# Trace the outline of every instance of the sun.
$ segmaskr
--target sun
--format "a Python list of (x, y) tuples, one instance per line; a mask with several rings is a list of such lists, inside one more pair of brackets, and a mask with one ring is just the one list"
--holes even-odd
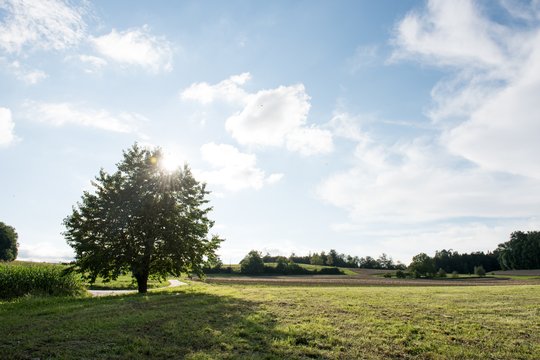
[(180, 156), (175, 155), (171, 153), (164, 153), (160, 160), (159, 161), (159, 166), (164, 170), (168, 172), (173, 172), (179, 169), (182, 164), (182, 160)]

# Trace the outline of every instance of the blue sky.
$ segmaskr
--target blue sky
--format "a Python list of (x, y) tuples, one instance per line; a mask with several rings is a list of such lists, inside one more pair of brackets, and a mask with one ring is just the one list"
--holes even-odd
[(540, 209), (539, 121), (540, 73), (540, 5), (535, 1), (247, 1), (195, 1), (191, 2), (0, 0), (0, 220), (15, 227), (19, 234), (20, 259), (67, 260), (73, 255), (61, 234), (63, 221), (101, 167), (112, 172), (123, 151), (135, 142), (164, 148), (170, 166), (189, 162), (197, 178), (208, 183), (216, 226), (213, 231), (226, 239), (220, 252), (224, 262), (236, 262), (251, 249), (285, 255), (332, 249), (359, 256), (387, 254), (406, 263), (417, 253), (451, 248), (463, 252), (493, 249), (515, 230), (538, 230)]

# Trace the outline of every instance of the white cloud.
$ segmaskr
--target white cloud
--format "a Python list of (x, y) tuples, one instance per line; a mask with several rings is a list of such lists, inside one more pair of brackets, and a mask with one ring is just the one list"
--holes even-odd
[(280, 86), (273, 89), (263, 90), (253, 93), (246, 92), (241, 86), (251, 78), (249, 73), (243, 73), (229, 78), (214, 85), (206, 83), (194, 83), (180, 94), (183, 100), (192, 100), (204, 104), (208, 104), (217, 101), (223, 101), (241, 106), (241, 110), (228, 117), (225, 124), (225, 128), (238, 143), (248, 146), (283, 147), (306, 156), (321, 153), (330, 153), (333, 149), (332, 135), (330, 131), (315, 126), (307, 124), (307, 116), (311, 106), (310, 99), (302, 84), (287, 86)]
[(353, 116), (345, 112), (335, 112), (333, 116), (328, 125), (332, 131), (334, 135), (340, 137), (351, 140), (359, 142), (367, 142), (371, 141), (368, 135), (360, 130), (360, 126), (362, 121), (361, 117), (357, 116)]
[(316, 127), (301, 127), (289, 132), (285, 136), (287, 149), (291, 151), (297, 152), (304, 156), (308, 156), (320, 153), (330, 153), (333, 149), (333, 143), (332, 134), (330, 131), (321, 129)]
[[(447, 134), (445, 140), (450, 150), (471, 160), (490, 170), (503, 171), (526, 175), (540, 179), (540, 164), (536, 155), (540, 152), (540, 142), (538, 138), (540, 131), (540, 113), (537, 108), (540, 101), (540, 46), (537, 47), (524, 64), (521, 74), (513, 78), (505, 88), (486, 98), (472, 111), (467, 121), (452, 129)], [(537, 39), (540, 40), (540, 31)]]
[(99, 57), (91, 55), (80, 55), (79, 54), (78, 59), (89, 67), (85, 69), (86, 72), (91, 73), (97, 72), (101, 70), (106, 64), (107, 66), (107, 61)]
[(237, 191), (248, 188), (259, 189), (268, 184), (273, 184), (281, 180), (283, 174), (273, 174), (266, 176), (265, 172), (256, 166), (256, 155), (243, 153), (233, 146), (225, 144), (206, 143), (201, 148), (201, 153), (203, 160), (210, 164), (213, 169), (208, 171), (197, 171), (197, 176), (210, 184), (216, 185), (220, 186), (229, 191)]
[[(502, 3), (509, 16), (514, 16), (516, 21), (503, 25), (489, 17), (476, 2), (460, 0), (456, 1), (430, 1), (425, 10), (410, 13), (398, 24), (395, 37), (396, 51), (393, 58), (410, 58), (428, 64), (452, 69), (452, 73), (438, 83), (432, 92), (434, 106), (429, 113), (433, 120), (442, 123), (446, 130), (443, 137), (444, 143), (454, 154), (470, 160), (486, 170), (511, 173), (540, 179), (540, 168), (536, 156), (540, 151), (540, 143), (535, 135), (540, 132), (537, 105), (540, 100), (540, 28), (537, 22), (531, 21), (540, 15), (538, 4), (522, 4), (506, 1)], [(529, 21), (526, 26), (516, 24), (523, 19)]]
[(56, 246), (50, 243), (26, 244), (21, 244), (19, 249), (18, 260), (41, 262), (68, 262), (74, 260), (74, 251), (66, 245), (60, 246)]
[(227, 79), (222, 81), (215, 85), (211, 85), (205, 82), (192, 84), (180, 94), (182, 100), (189, 100), (196, 101), (202, 104), (208, 104), (217, 100), (221, 100), (232, 103), (244, 103), (248, 97), (248, 94), (240, 86), (247, 82), (252, 77), (248, 72), (238, 75), (234, 75)]
[(411, 12), (397, 24), (396, 42), (398, 46), (394, 58), (411, 57), (443, 65), (454, 66), (466, 65), (474, 68), (486, 66), (497, 66), (504, 63), (505, 57), (504, 49), (500, 48), (496, 42), (497, 38), (508, 36), (503, 27), (494, 23), (486, 21), (481, 11), (471, 0), (455, 0), (451, 2), (436, 0), (432, 0), (427, 2), (427, 9), (424, 13)]
[(15, 142), (17, 138), (14, 133), (14, 129), (15, 125), (12, 119), (12, 115), (10, 109), (6, 108), (0, 107), (0, 147), (7, 146)]
[(171, 45), (165, 38), (152, 35), (149, 26), (145, 25), (140, 28), (135, 28), (119, 32), (115, 28), (109, 34), (98, 37), (90, 37), (90, 41), (98, 52), (103, 56), (111, 60), (121, 64), (138, 66), (154, 72), (166, 71), (167, 72), (172, 70), (172, 60), (173, 54)]
[(9, 64), (6, 59), (1, 59), (1, 63), (6, 63), (6, 67), (20, 80), (24, 81), (27, 84), (32, 85), (36, 84), (44, 79), (48, 77), (48, 76), (44, 71), (35, 69), (29, 69), (18, 61), (14, 61)]
[(69, 124), (92, 127), (109, 131), (124, 133), (132, 133), (137, 132), (141, 123), (147, 121), (145, 117), (136, 113), (124, 112), (114, 115), (103, 109), (92, 109), (69, 103), (55, 103), (33, 102), (29, 102), (25, 105), (28, 111), (28, 117), (34, 120), (56, 126), (63, 126)]
[(0, 47), (9, 53), (19, 53), (23, 48), (51, 50), (61, 50), (79, 43), (85, 36), (86, 25), (83, 19), (85, 11), (84, 7), (71, 6), (67, 1), (53, 0), (5, 0), (0, 2), (0, 7), (5, 13), (0, 24)]
[(334, 205), (348, 210), (351, 218), (356, 223), (417, 223), (470, 217), (493, 218), (510, 218), (535, 216), (540, 213), (540, 182), (528, 178), (489, 172), (467, 164), (446, 153), (445, 149), (416, 139), (414, 142), (386, 147), (376, 144), (359, 144), (356, 153), (356, 164), (349, 170), (329, 177), (317, 188), (320, 198)]
[(305, 92), (304, 86), (300, 84), (286, 87), (282, 86), (275, 89), (259, 91), (248, 98), (245, 106), (243, 110), (229, 117), (226, 122), (226, 128), (237, 141), (244, 145), (282, 146), (285, 143), (287, 134), (300, 127), (305, 124), (310, 106), (309, 97)]

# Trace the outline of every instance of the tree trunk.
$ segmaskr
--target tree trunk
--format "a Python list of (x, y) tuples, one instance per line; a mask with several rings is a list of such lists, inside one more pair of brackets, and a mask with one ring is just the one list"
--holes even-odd
[(135, 277), (137, 281), (138, 291), (138, 293), (147, 293), (148, 285), (148, 273), (143, 273), (145, 274), (135, 274)]

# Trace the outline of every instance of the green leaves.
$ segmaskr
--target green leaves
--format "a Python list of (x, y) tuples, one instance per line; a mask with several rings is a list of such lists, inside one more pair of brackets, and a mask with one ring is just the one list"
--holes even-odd
[(17, 242), (18, 236), (14, 228), (1, 222), (0, 223), (0, 261), (12, 261), (16, 259), (18, 254), (18, 244)]
[(93, 184), (95, 188), (95, 193), (85, 192), (81, 200), (64, 222), (67, 230), (64, 234), (68, 242), (75, 250), (78, 270), (86, 275), (92, 282), (98, 276), (107, 279), (115, 279), (118, 275), (130, 271), (139, 282), (146, 283), (149, 276), (165, 277), (170, 274), (177, 276), (181, 273), (190, 272), (203, 276), (202, 267), (206, 259), (215, 257), (215, 252), (222, 240), (216, 236), (208, 239), (208, 234), (214, 223), (207, 217), (212, 208), (206, 205), (209, 201), (205, 198), (209, 194), (204, 185), (195, 180), (188, 166), (169, 172), (160, 167), (162, 156), (160, 148), (150, 149), (141, 148), (137, 144), (123, 152), (124, 158), (117, 166), (117, 171), (111, 175), (101, 169)]

